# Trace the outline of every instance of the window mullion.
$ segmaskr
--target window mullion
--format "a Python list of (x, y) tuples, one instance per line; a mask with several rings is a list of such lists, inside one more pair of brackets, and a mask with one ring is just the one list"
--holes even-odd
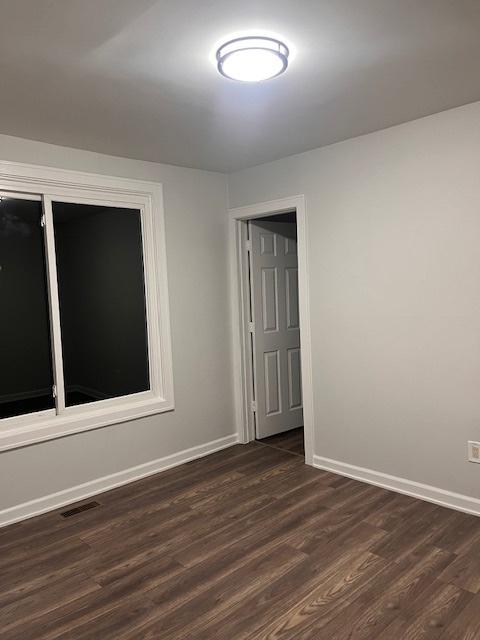
[(44, 226), (44, 232), (46, 251), (49, 298), (50, 321), (52, 336), (52, 349), (55, 389), (56, 410), (58, 414), (62, 414), (65, 410), (65, 394), (63, 368), (62, 341), (61, 334), (60, 315), (58, 289), (55, 243), (51, 198), (47, 196), (43, 196)]

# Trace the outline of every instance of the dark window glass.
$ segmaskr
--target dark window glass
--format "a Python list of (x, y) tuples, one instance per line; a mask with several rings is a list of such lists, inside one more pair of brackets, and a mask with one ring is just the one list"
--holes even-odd
[(54, 408), (52, 389), (53, 381), (45, 255), (44, 250), (43, 230), (41, 226), (42, 206), (39, 202), (3, 197), (0, 201), (0, 418), (4, 418)]
[(139, 210), (54, 202), (53, 207), (62, 340), (66, 405), (71, 406), (140, 392), (150, 389), (142, 242), (141, 219)]

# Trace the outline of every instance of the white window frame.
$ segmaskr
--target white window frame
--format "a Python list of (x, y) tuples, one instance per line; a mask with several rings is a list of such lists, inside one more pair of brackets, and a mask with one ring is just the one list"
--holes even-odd
[[(169, 311), (162, 184), (38, 166), (6, 162), (0, 162), (0, 194), (43, 201), (49, 293), (53, 375), (57, 394), (55, 409), (0, 419), (0, 451), (19, 447), (167, 411), (174, 410), (173, 375)], [(69, 202), (137, 209), (141, 215), (148, 342), (150, 390), (125, 396), (97, 401), (82, 405), (69, 407), (65, 406), (59, 309), (52, 210), (51, 201)]]

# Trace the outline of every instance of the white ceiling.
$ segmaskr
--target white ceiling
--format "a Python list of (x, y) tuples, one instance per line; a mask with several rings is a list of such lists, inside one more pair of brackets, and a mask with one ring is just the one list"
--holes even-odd
[[(134, 158), (228, 172), (307, 150), (480, 99), (480, 0), (11, 0), (0, 0), (0, 132), (12, 135)], [(253, 30), (271, 31), (295, 46), (294, 58), (286, 75), (257, 85), (236, 83), (219, 76), (211, 60), (212, 47), (226, 35)]]

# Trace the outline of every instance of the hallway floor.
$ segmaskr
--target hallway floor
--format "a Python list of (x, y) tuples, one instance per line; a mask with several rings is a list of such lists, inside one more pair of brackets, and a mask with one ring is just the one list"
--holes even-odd
[(304, 448), (304, 438), (303, 427), (301, 427), (262, 439), (256, 441), (262, 444), (271, 446), (277, 449), (288, 451), (304, 457), (305, 453)]

